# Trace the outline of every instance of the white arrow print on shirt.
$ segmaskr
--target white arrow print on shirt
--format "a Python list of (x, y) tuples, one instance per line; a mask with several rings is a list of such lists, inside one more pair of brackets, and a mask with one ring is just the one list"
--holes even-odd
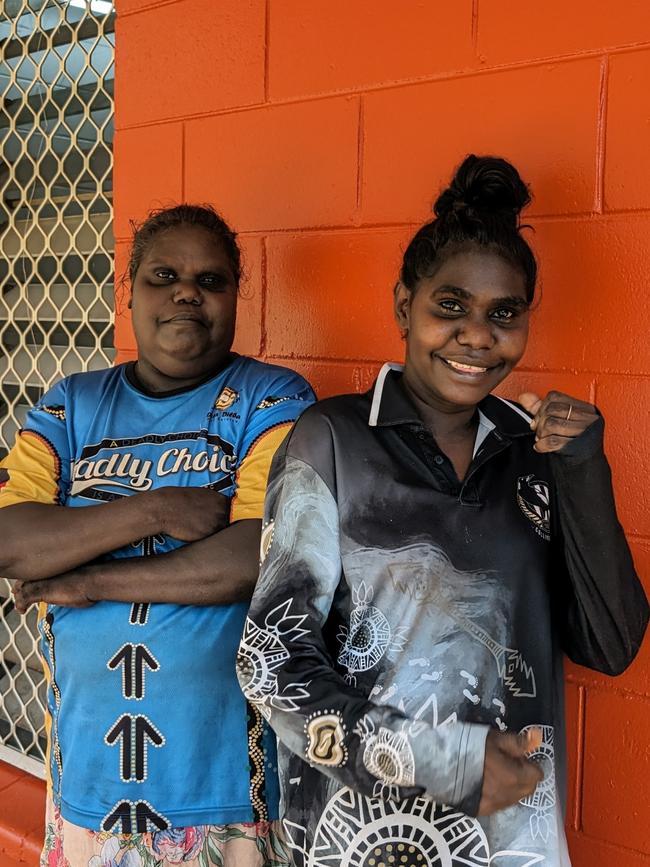
[(140, 700), (144, 698), (145, 690), (145, 666), (152, 671), (158, 671), (161, 666), (145, 645), (128, 643), (123, 645), (107, 664), (108, 670), (116, 670), (121, 664), (123, 668), (122, 679), (123, 698)]
[(101, 826), (104, 831), (111, 831), (119, 821), (121, 834), (144, 833), (148, 831), (165, 830), (171, 826), (168, 820), (163, 816), (155, 811), (147, 801), (134, 802), (126, 800), (116, 804), (111, 811), (104, 819)]
[(120, 777), (125, 782), (143, 782), (147, 777), (147, 758), (148, 742), (159, 748), (165, 744), (165, 738), (156, 728), (146, 716), (138, 715), (123, 714), (114, 724), (104, 738), (105, 743), (109, 746), (114, 746), (119, 740), (120, 744)]
[(142, 626), (147, 624), (150, 608), (151, 607), (149, 603), (133, 603), (131, 609), (129, 621), (131, 625)]

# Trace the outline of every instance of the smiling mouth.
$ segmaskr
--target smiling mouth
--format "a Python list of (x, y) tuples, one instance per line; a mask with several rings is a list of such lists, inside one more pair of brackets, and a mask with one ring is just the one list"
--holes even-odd
[(459, 362), (444, 358), (440, 356), (436, 356), (447, 366), (456, 372), (464, 375), (478, 378), (492, 371), (495, 367), (488, 367), (464, 363)]

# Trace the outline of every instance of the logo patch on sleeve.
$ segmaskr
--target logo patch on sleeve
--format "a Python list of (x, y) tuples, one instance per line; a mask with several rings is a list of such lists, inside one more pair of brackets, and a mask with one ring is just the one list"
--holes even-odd
[(517, 502), (523, 514), (533, 525), (538, 535), (546, 541), (550, 541), (550, 500), (549, 487), (547, 483), (535, 478), (533, 474), (520, 477), (517, 482)]
[(226, 386), (217, 399), (215, 403), (215, 409), (223, 411), (229, 409), (239, 398), (239, 392), (238, 392), (231, 388)]

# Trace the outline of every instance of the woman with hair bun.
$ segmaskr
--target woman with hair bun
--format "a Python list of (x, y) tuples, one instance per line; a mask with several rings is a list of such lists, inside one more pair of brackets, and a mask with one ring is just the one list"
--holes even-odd
[(295, 864), (305, 867), (348, 865), (411, 867), (569, 865), (563, 823), (565, 772), (562, 652), (580, 664), (615, 676), (633, 660), (645, 631), (649, 609), (616, 514), (609, 468), (603, 452), (603, 419), (594, 406), (559, 392), (522, 395), (516, 404), (491, 394), (523, 357), (536, 281), (536, 260), (521, 231), (520, 213), (531, 197), (514, 166), (499, 158), (468, 156), (435, 204), (435, 219), (421, 228), (409, 244), (394, 295), (395, 318), (405, 341), (405, 364), (386, 364), (368, 394), (337, 396), (307, 409), (275, 457), (268, 487), (263, 533), (263, 564), (239, 651), (238, 666), (241, 687), (278, 733), (286, 829)]

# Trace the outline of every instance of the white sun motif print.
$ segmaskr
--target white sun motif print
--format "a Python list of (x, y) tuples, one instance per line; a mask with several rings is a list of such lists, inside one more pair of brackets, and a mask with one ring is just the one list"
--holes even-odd
[(367, 671), (374, 667), (388, 651), (399, 651), (403, 649), (406, 638), (405, 630), (401, 627), (393, 632), (386, 617), (377, 607), (372, 605), (373, 589), (362, 581), (352, 591), (353, 608), (351, 612), (349, 628), (341, 625), (338, 637), (343, 646), (338, 657), (339, 664), (347, 669), (346, 680), (354, 685), (356, 673)]
[(542, 732), (542, 742), (538, 749), (528, 753), (528, 757), (539, 763), (544, 773), (544, 778), (537, 786), (533, 793), (519, 802), (533, 811), (530, 820), (530, 829), (533, 840), (539, 837), (546, 843), (550, 835), (555, 835), (555, 818), (556, 792), (554, 758), (554, 727), (545, 725), (543, 726), (527, 726), (521, 731), (525, 733), (532, 729), (539, 728)]
[(487, 841), (483, 830), (478, 822), (455, 809), (440, 805), (430, 799), (421, 797), (399, 801), (366, 798), (345, 787), (335, 794), (326, 806), (315, 832), (314, 841), (306, 862), (308, 867), (366, 867), (382, 864), (407, 867), (489, 867), (490, 862)]
[(380, 797), (366, 797), (344, 787), (335, 793), (326, 805), (319, 820), (310, 847), (304, 826), (286, 819), (283, 824), (295, 864), (301, 867), (401, 867), (533, 867), (546, 861), (544, 854), (511, 849), (490, 853), (487, 838), (479, 821), (453, 808), (424, 797), (400, 799), (396, 787), (414, 780), (415, 766), (410, 741), (428, 727), (441, 728), (458, 722), (455, 712), (442, 719), (439, 714), (435, 692), (420, 705), (402, 731), (394, 732), (380, 726), (378, 730), (367, 714), (361, 718), (354, 729), (364, 745), (364, 765), (375, 765), (387, 776), (391, 773), (395, 782), (391, 787), (385, 784)]
[(378, 779), (373, 791), (374, 797), (391, 798), (399, 798), (398, 786), (411, 787), (415, 784), (415, 762), (413, 752), (408, 737), (404, 731), (396, 732), (381, 726), (377, 730), (371, 718), (366, 715), (357, 724), (355, 731), (364, 746), (363, 763), (370, 773)]
[(290, 643), (309, 633), (301, 627), (307, 615), (290, 615), (289, 612), (293, 599), (289, 599), (268, 613), (265, 620), (265, 628), (261, 628), (251, 619), (247, 618), (237, 660), (237, 669), (243, 684), (242, 689), (247, 699), (252, 703), (257, 705), (265, 717), (269, 719), (271, 706), (286, 710), (298, 710), (297, 700), (308, 697), (307, 687), (309, 683), (295, 683), (281, 693), (279, 692), (276, 671), (291, 657), (285, 642)]
[(379, 867), (382, 863), (388, 867), (532, 867), (545, 861), (544, 855), (524, 851), (504, 850), (491, 854), (485, 833), (479, 822), (454, 808), (439, 804), (429, 798), (419, 797), (398, 801), (364, 797), (348, 788), (343, 788), (336, 793), (326, 805), (315, 831), (313, 844), (308, 848), (305, 843), (305, 828), (286, 819), (283, 824), (295, 863), (307, 867)]

